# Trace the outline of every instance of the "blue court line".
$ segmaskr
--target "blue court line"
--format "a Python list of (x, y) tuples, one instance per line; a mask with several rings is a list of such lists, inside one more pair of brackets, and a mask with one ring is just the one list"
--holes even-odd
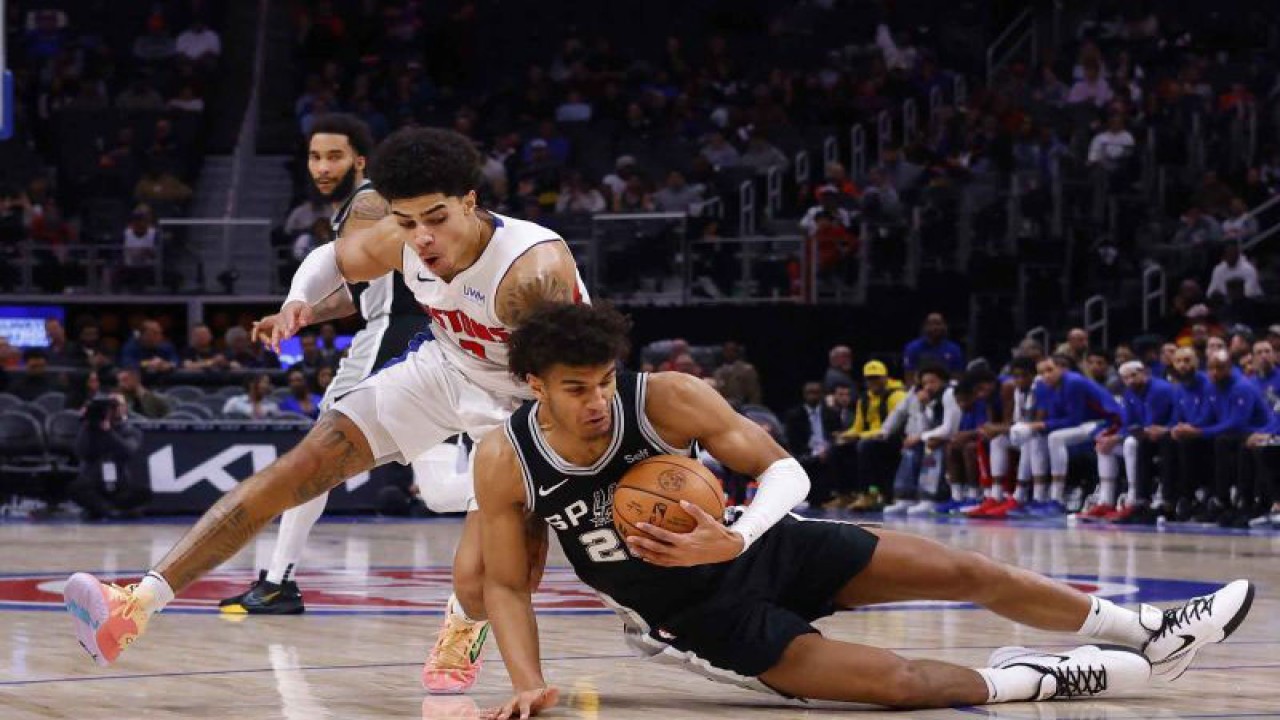
[[(188, 677), (262, 673), (282, 671), (308, 671), (353, 670), (399, 667), (420, 667), (421, 663), (379, 663), (290, 667), (286, 668), (258, 668), (162, 673), (47, 678), (28, 680), (0, 681), (0, 687), (60, 683)], [(560, 662), (633, 658), (630, 654), (613, 654), (605, 655), (563, 656), (559, 657), (543, 658), (541, 662)], [(485, 662), (504, 665), (503, 661), (499, 658)]]

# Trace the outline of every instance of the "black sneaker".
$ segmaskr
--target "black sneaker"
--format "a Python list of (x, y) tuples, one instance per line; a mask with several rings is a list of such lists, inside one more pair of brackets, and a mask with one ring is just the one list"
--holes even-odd
[(257, 580), (252, 583), (248, 589), (244, 592), (235, 596), (223, 599), (219, 603), (219, 608), (234, 605), (239, 605), (244, 599), (248, 595), (256, 589), (261, 584), (265, 582), (268, 570), (260, 570)]
[(305, 613), (305, 608), (300, 591), (295, 581), (286, 579), (280, 584), (272, 583), (263, 579), (254, 586), (238, 603), (224, 606), (220, 608), (221, 613), (238, 614), (290, 615)]

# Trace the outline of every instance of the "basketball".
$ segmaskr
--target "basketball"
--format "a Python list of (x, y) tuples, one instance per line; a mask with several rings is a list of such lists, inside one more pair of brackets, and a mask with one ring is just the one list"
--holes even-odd
[(613, 509), (615, 526), (624, 537), (636, 533), (635, 524), (643, 522), (677, 533), (688, 533), (696, 527), (697, 521), (679, 505), (684, 499), (700, 507), (714, 518), (722, 518), (724, 510), (723, 489), (718, 479), (697, 460), (685, 457), (663, 455), (648, 459), (632, 467), (619, 482), (615, 493)]

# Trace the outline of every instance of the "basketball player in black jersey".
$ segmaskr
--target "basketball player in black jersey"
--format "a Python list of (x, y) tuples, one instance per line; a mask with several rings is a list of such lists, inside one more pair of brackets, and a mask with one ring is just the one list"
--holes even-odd
[[(288, 303), (281, 312), (264, 317), (254, 325), (252, 338), (279, 349), (279, 344), (302, 327), (360, 313), (366, 324), (354, 338), (320, 404), (323, 411), (389, 360), (400, 354), (417, 334), (429, 332), (429, 318), (414, 299), (399, 273), (394, 271), (372, 281), (348, 284), (312, 307), (304, 303)], [(333, 238), (368, 228), (389, 214), (389, 204), (374, 191), (365, 174), (367, 158), (373, 150), (373, 140), (367, 125), (353, 115), (335, 113), (322, 116), (314, 123), (308, 138), (308, 171), (314, 196), (330, 207)], [(220, 611), (231, 614), (297, 614), (305, 611), (302, 594), (292, 578), (310, 532), (326, 507), (327, 493), (285, 512), (281, 519), (272, 560), (246, 592), (221, 601)], [(399, 465), (374, 472), (408, 472)]]
[[(517, 695), (490, 716), (528, 716), (554, 704), (558, 694), (542, 677), (529, 585), (525, 519), (532, 514), (554, 529), (577, 575), (624, 616), (633, 644), (655, 659), (686, 664), (703, 675), (789, 696), (907, 707), (934, 707), (1119, 695), (1143, 691), (1153, 675), (1170, 681), (1185, 670), (1199, 646), (1224, 639), (1242, 622), (1252, 599), (1252, 585), (1243, 579), (1170, 611), (1144, 606), (1137, 613), (1023, 569), (906, 533), (792, 516), (786, 510), (805, 496), (809, 484), (801, 469), (770, 437), (697, 378), (677, 373), (637, 374), (617, 371), (613, 360), (626, 350), (627, 320), (608, 307), (555, 305), (536, 312), (510, 336), (511, 372), (527, 380), (537, 399), (510, 416), (503, 433), (491, 433), (478, 445), (474, 470), (483, 532), (486, 608)], [(932, 660), (909, 660), (883, 649), (824, 638), (809, 622), (843, 608), (911, 600), (967, 601), (1037, 629), (1077, 633), (1115, 645), (1088, 645), (1058, 655), (1004, 647), (980, 670)], [(729, 468), (758, 477), (760, 487), (751, 508), (730, 528), (690, 504), (683, 505), (700, 520), (695, 530), (683, 536), (640, 524), (641, 534), (622, 539), (612, 524), (613, 489), (631, 465), (655, 454), (690, 454), (695, 442)]]

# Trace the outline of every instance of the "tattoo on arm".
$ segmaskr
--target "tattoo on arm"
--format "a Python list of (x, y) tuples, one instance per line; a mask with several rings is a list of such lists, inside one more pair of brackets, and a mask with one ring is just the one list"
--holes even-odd
[(512, 327), (519, 326), (528, 315), (543, 303), (565, 303), (573, 301), (573, 288), (557, 273), (555, 268), (543, 268), (535, 273), (521, 279), (499, 297), (497, 305), (498, 317)]
[(358, 194), (351, 208), (349, 217), (367, 221), (376, 221), (388, 215), (390, 211), (389, 204), (378, 193), (366, 191)]
[(312, 315), (312, 325), (349, 316), (356, 312), (356, 307), (350, 295), (345, 287), (341, 287), (322, 300), (311, 307)]

